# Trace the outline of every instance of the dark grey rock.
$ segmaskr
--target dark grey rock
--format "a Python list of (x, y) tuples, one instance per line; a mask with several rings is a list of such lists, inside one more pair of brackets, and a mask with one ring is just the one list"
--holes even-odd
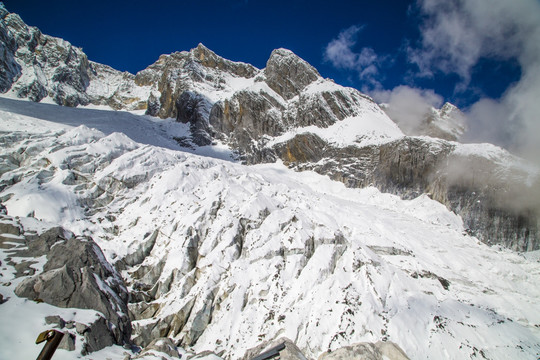
[(109, 346), (116, 344), (120, 345), (117, 340), (116, 337), (111, 330), (112, 324), (106, 319), (100, 316), (96, 321), (92, 323), (84, 333), (85, 341), (82, 354), (84, 355), (92, 352), (97, 351)]
[(21, 66), (15, 61), (15, 53), (17, 49), (17, 44), (14, 38), (10, 35), (9, 30), (4, 20), (9, 13), (2, 3), (0, 6), (0, 80), (0, 93), (3, 93), (9, 90), (14, 82), (21, 76)]
[[(24, 279), (15, 290), (16, 295), (45, 302), (58, 307), (90, 309), (97, 310), (107, 318), (100, 317), (90, 325), (76, 324), (77, 332), (84, 333), (87, 345), (86, 351), (91, 352), (113, 344), (121, 345), (130, 342), (131, 328), (127, 306), (128, 293), (120, 276), (106, 260), (98, 246), (89, 238), (76, 238), (61, 228), (52, 228), (41, 234), (27, 235), (28, 248), (18, 250), (18, 256), (31, 257), (47, 256), (47, 261), (43, 268), (43, 272)], [(59, 325), (65, 326), (65, 322)]]
[(211, 132), (209, 121), (210, 111), (212, 107), (212, 104), (209, 99), (202, 95), (191, 91), (184, 91), (176, 101), (177, 117), (177, 121), (190, 124), (191, 134), (192, 132), (193, 143), (202, 146), (209, 145), (212, 141)]
[(149, 97), (147, 101), (147, 106), (146, 115), (155, 116), (157, 116), (159, 112), (160, 106), (159, 98), (157, 97), (152, 93)]
[(45, 317), (45, 323), (48, 324), (53, 324), (60, 329), (64, 328), (66, 324), (66, 323), (60, 316), (56, 315), (52, 316), (49, 316)]

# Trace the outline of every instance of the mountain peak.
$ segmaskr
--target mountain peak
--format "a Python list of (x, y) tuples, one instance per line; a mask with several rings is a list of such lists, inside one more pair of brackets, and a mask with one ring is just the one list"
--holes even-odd
[(7, 15), (9, 14), (9, 11), (8, 11), (3, 3), (4, 2), (0, 2), (0, 18), (2, 18), (2, 19)]
[(191, 54), (197, 62), (201, 63), (205, 67), (226, 71), (240, 77), (249, 78), (253, 77), (260, 70), (249, 64), (228, 60), (218, 55), (200, 42), (198, 46), (190, 51)]
[(291, 51), (283, 48), (273, 50), (268, 61), (265, 70), (268, 85), (275, 91), (284, 98), (288, 100), (296, 96), (308, 85), (312, 83), (321, 77), (316, 69)]

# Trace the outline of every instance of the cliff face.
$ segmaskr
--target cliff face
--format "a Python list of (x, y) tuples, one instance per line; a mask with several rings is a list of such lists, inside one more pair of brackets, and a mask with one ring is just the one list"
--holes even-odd
[(273, 147), (272, 152), (290, 166), (298, 170), (312, 170), (342, 182), (351, 187), (375, 186), (382, 191), (398, 195), (405, 199), (411, 199), (423, 194), (427, 194), (461, 216), (469, 232), (488, 244), (499, 244), (517, 251), (530, 251), (539, 249), (539, 179), (523, 169), (523, 163), (502, 150), (487, 144), (480, 145), (470, 153), (471, 146), (426, 138), (406, 137), (383, 144), (360, 147), (335, 148), (313, 134), (303, 134)]
[(121, 73), (107, 66), (91, 62), (81, 50), (62, 40), (41, 34), (38, 29), (25, 25), (18, 15), (9, 13), (3, 9), (0, 27), (0, 91), (39, 102), (47, 96), (60, 105), (74, 106), (90, 104), (107, 105), (114, 109), (145, 110), (147, 114), (190, 124), (191, 134), (190, 142), (195, 146), (210, 145), (219, 141), (234, 149), (240, 160), (247, 164), (253, 164), (281, 161), (298, 170), (313, 170), (353, 187), (373, 186), (408, 199), (427, 193), (463, 217), (471, 232), (487, 243), (504, 245), (516, 250), (531, 250), (540, 248), (538, 222), (540, 203), (537, 189), (538, 177), (536, 170), (525, 171), (523, 163), (500, 149), (485, 151), (485, 145), (467, 146), (451, 141), (459, 138), (464, 129), (463, 116), (455, 106), (448, 104), (426, 115), (416, 130), (422, 137), (406, 136), (372, 99), (354, 89), (342, 87), (320, 76), (316, 69), (290, 51), (283, 49), (273, 51), (264, 69), (260, 70), (248, 64), (226, 60), (200, 44), (194, 49), (162, 56), (153, 64), (136, 74)]
[(48, 97), (57, 104), (72, 107), (91, 104), (108, 105), (115, 109), (127, 109), (131, 110), (145, 108), (150, 92), (150, 88), (137, 87), (132, 74), (122, 73), (107, 66), (89, 61), (83, 51), (64, 40), (43, 34), (35, 27), (27, 26), (17, 14), (10, 13), (3, 6), (0, 10), (0, 61), (3, 65), (0, 71), (0, 92), (7, 93), (20, 98), (26, 98), (38, 102)]

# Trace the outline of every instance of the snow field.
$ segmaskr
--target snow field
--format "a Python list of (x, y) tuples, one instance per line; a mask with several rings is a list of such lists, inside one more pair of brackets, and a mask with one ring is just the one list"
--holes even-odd
[[(79, 234), (92, 235), (112, 264), (134, 253), (156, 233), (155, 243), (140, 265), (132, 266), (122, 274), (130, 285), (136, 281), (158, 286), (155, 302), (161, 307), (155, 318), (135, 321), (135, 326), (143, 326), (178, 312), (193, 301), (193, 308), (184, 330), (176, 335), (177, 340), (192, 335), (189, 329), (204, 325), (192, 347), (196, 352), (225, 350), (228, 357), (238, 358), (250, 347), (279, 336), (289, 336), (309, 357), (356, 342), (386, 339), (397, 343), (410, 357), (419, 359), (464, 358), (484, 355), (491, 359), (534, 358), (540, 350), (540, 289), (530, 285), (540, 283), (540, 264), (532, 257), (485, 245), (465, 234), (460, 218), (426, 196), (406, 201), (371, 188), (353, 190), (312, 172), (294, 173), (279, 163), (249, 167), (150, 144), (137, 143), (124, 134), (114, 133), (105, 121), (95, 130), (4, 112), (0, 125), (2, 146), (0, 153), (5, 160), (21, 149), (20, 165), (3, 173), (0, 181), (19, 180), (3, 188), (0, 195), (10, 215), (24, 217), (33, 212), (33, 216)], [(15, 327), (14, 305), (28, 317), (19, 322), (34, 324), (7, 335), (10, 344), (27, 343), (43, 325), (43, 317), (62, 310), (16, 298), (12, 293), (17, 281), (11, 278), (8, 270), (2, 270), (2, 282), (12, 281), (12, 285), (0, 287), (3, 296), (12, 298), (0, 307), (0, 313)], [(141, 118), (140, 135), (152, 137), (161, 130)], [(37, 228), (45, 225), (25, 217), (24, 223)], [(102, 351), (106, 354), (121, 354), (113, 347)], [(76, 353), (60, 352), (67, 359), (76, 357)], [(7, 345), (6, 358), (17, 350)], [(158, 269), (144, 273), (143, 269)]]

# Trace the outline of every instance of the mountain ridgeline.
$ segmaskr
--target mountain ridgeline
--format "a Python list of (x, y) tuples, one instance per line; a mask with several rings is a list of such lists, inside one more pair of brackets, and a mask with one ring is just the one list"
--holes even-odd
[(145, 110), (148, 115), (174, 119), (190, 125), (191, 137), (179, 140), (187, 146), (206, 146), (220, 141), (234, 149), (239, 160), (248, 165), (281, 161), (297, 171), (311, 170), (342, 182), (349, 187), (374, 187), (410, 200), (425, 193), (461, 216), (469, 232), (488, 244), (499, 244), (517, 251), (539, 250), (540, 183), (538, 172), (520, 159), (497, 147), (487, 144), (462, 144), (457, 142), (463, 130), (458, 109), (449, 103), (427, 115), (425, 125), (417, 130), (419, 136), (405, 135), (399, 128), (371, 98), (354, 89), (340, 86), (322, 77), (315, 68), (288, 50), (278, 49), (272, 52), (264, 69), (258, 69), (248, 64), (226, 60), (200, 44), (192, 50), (163, 55), (153, 64), (134, 75), (117, 71), (107, 66), (90, 61), (82, 51), (63, 40), (42, 34), (37, 28), (27, 26), (19, 16), (0, 8), (0, 92), (38, 102), (48, 98), (60, 105), (73, 107), (81, 105), (106, 105), (117, 110)]

